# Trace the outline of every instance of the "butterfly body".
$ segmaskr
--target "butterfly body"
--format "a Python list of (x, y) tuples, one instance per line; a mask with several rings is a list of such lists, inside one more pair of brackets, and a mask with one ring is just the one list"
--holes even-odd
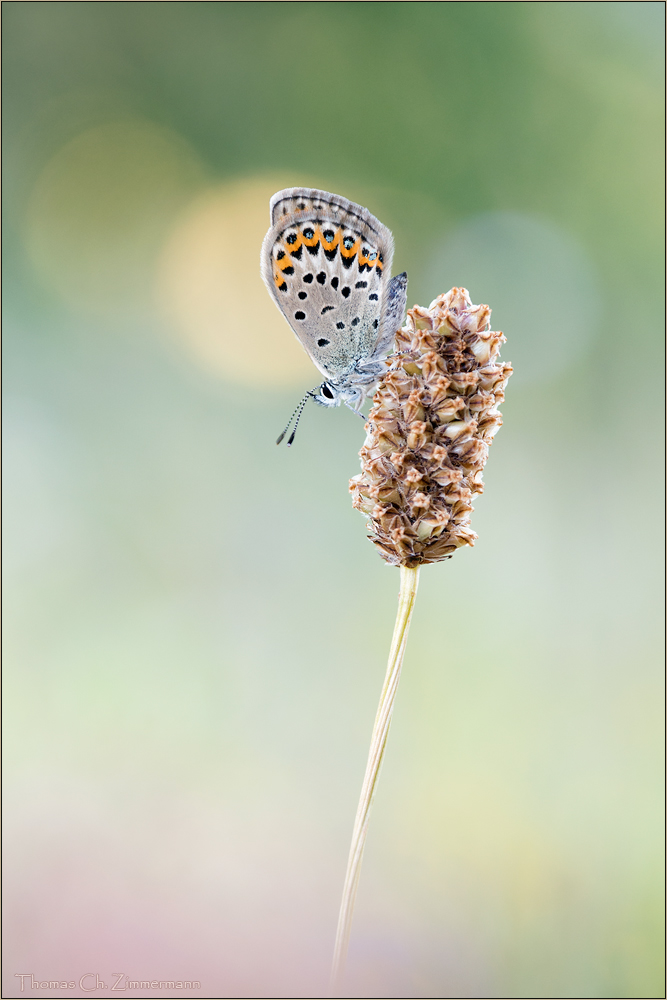
[(319, 371), (325, 376), (325, 382), (310, 394), (321, 406), (338, 406), (343, 403), (358, 412), (386, 367), (384, 359), (393, 346), (395, 334), (402, 321), (406, 302), (407, 274), (389, 280), (394, 247), (392, 233), (366, 209), (337, 195), (315, 189), (293, 188), (277, 192), (270, 202), (271, 226), (262, 244), (261, 274), (273, 299)]

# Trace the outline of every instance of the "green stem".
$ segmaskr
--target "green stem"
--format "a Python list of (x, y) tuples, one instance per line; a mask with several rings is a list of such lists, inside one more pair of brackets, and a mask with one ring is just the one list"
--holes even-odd
[(385, 750), (417, 588), (419, 576), (419, 567), (413, 569), (400, 566), (400, 588), (397, 614), (389, 657), (387, 671), (374, 724), (369, 755), (353, 830), (352, 839), (339, 916), (331, 978), (330, 996), (335, 996), (343, 975), (345, 967), (353, 912), (372, 803)]

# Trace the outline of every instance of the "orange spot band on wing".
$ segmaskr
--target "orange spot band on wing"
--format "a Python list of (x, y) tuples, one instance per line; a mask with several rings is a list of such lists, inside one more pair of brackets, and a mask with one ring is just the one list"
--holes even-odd
[[(361, 254), (362, 238), (358, 237), (350, 249), (345, 248), (342, 238), (342, 230), (339, 226), (330, 242), (326, 240), (320, 226), (316, 224), (312, 238), (308, 238), (301, 232), (296, 232), (296, 240), (290, 244), (283, 240), (281, 244), (285, 251), (285, 256), (279, 261), (275, 261), (279, 272), (283, 272), (293, 266), (290, 257), (303, 246), (311, 248), (321, 242), (323, 249), (330, 252), (338, 246), (342, 256), (349, 260), (359, 254), (359, 266), (368, 266), (371, 270), (374, 266), (380, 274), (383, 269), (383, 265), (376, 255), (375, 259)], [(275, 273), (276, 284), (280, 285), (283, 280), (281, 273)]]

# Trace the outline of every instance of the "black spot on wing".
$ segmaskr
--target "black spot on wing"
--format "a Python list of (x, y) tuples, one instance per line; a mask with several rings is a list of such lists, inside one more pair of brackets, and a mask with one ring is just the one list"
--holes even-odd
[(295, 259), (300, 260), (302, 255), (303, 249), (303, 244), (295, 250), (290, 251), (290, 256), (294, 257)]
[(351, 294), (351, 290), (349, 286), (344, 286), (341, 292), (344, 298), (348, 298)]
[(312, 283), (314, 276), (312, 273), (308, 273), (303, 276), (303, 282), (306, 283)]
[(334, 308), (334, 306), (328, 305), (324, 307), (323, 307), (321, 311), (321, 315), (325, 315), (328, 311), (332, 311)]
[(359, 317), (355, 317), (351, 322), (351, 326), (355, 327), (356, 326), (359, 324), (360, 320), (360, 318)]
[(325, 283), (326, 279), (326, 274), (323, 270), (317, 274), (317, 275), (316, 279), (318, 283), (322, 285)]
[(339, 284), (339, 278), (335, 275), (331, 280), (331, 286), (335, 289), (337, 289)]
[(355, 289), (366, 288), (367, 286), (367, 282), (365, 281), (358, 281), (355, 285)]
[(282, 274), (285, 275), (293, 275), (294, 273), (294, 269), (291, 265), (282, 269)]
[(307, 297), (307, 293), (303, 291), (300, 291), (298, 294), (298, 298), (302, 300), (306, 299)]
[(316, 341), (319, 347), (323, 347), (327, 346), (331, 342), (330, 341), (324, 338), (320, 338)]
[(300, 310), (294, 313), (294, 315), (296, 320), (303, 320), (306, 318), (306, 314), (302, 311)]
[(329, 250), (324, 247), (324, 252), (326, 257), (329, 261), (333, 261), (338, 253), (338, 248), (334, 247), (333, 249)]
[(376, 293), (372, 293), (367, 297), (372, 301), (378, 301), (378, 296)]

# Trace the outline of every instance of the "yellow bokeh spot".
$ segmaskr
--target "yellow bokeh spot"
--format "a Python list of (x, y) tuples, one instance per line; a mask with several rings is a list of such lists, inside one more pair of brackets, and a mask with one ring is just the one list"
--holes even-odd
[(222, 185), (199, 196), (184, 214), (167, 241), (158, 270), (157, 294), (161, 310), (193, 354), (203, 363), (232, 381), (250, 385), (315, 385), (321, 377), (305, 353), (269, 295), (260, 276), (260, 249), (269, 225), (269, 199), (276, 191), (299, 183), (298, 179), (278, 175), (272, 178), (255, 178)]
[(58, 150), (45, 165), (31, 193), (25, 223), (24, 238), (31, 261), (41, 280), (78, 312), (104, 314), (126, 311), (150, 300), (155, 261), (175, 218), (205, 182), (204, 171), (194, 151), (181, 136), (149, 120), (134, 118), (99, 125), (81, 133)]

